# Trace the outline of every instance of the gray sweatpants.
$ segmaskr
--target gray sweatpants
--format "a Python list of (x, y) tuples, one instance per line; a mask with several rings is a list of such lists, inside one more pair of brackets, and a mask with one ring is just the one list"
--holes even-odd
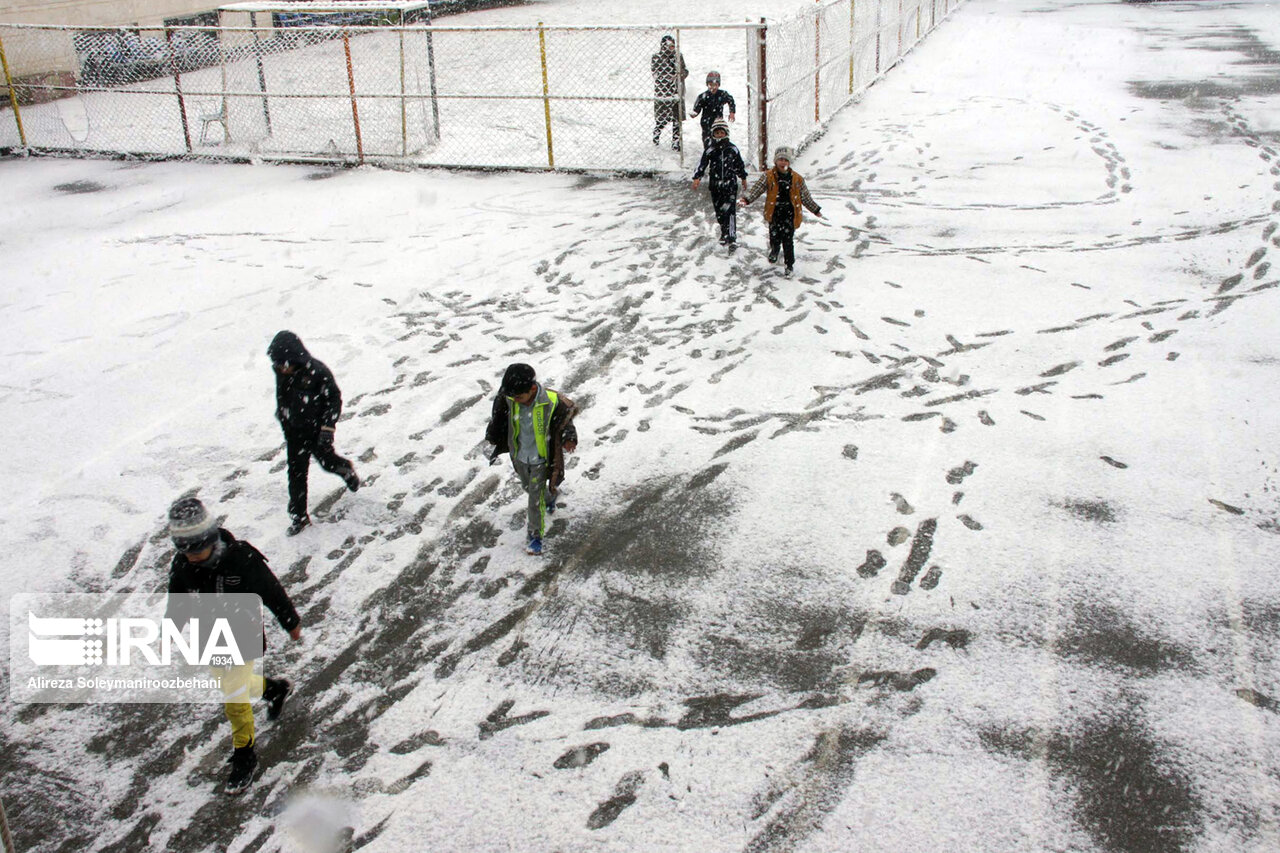
[(549, 470), (545, 460), (530, 464), (514, 459), (514, 467), (518, 477), (527, 494), (527, 535), (531, 538), (535, 536), (541, 538), (543, 534), (546, 501), (548, 493)]

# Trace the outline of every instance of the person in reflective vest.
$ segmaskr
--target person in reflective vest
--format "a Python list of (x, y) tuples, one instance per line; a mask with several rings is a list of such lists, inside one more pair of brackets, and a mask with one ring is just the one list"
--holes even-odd
[(541, 556), (546, 516), (555, 512), (559, 487), (564, 478), (564, 454), (574, 452), (577, 445), (577, 435), (573, 420), (577, 413), (577, 405), (564, 394), (548, 389), (536, 381), (536, 373), (530, 365), (518, 363), (507, 366), (484, 438), (495, 446), (489, 461), (494, 464), (502, 453), (510, 453), (514, 469), (527, 495), (526, 553)]

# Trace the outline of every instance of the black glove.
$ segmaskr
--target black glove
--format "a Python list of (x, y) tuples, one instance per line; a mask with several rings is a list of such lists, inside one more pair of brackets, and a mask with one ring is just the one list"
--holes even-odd
[(335, 433), (333, 428), (321, 428), (316, 437), (315, 442), (317, 447), (324, 448), (332, 450), (334, 442)]

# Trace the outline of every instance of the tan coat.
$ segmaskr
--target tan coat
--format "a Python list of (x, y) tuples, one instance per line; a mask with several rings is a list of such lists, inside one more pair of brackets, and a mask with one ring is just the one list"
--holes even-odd
[[(766, 196), (764, 210), (766, 224), (771, 223), (777, 200), (779, 186), (776, 166), (766, 171), (755, 183), (744, 197), (745, 201), (749, 204), (763, 192)], [(820, 213), (820, 208), (813, 199), (808, 190), (803, 177), (791, 169), (791, 178), (790, 198), (794, 213), (793, 227), (798, 228), (802, 221), (802, 204), (816, 215)]]

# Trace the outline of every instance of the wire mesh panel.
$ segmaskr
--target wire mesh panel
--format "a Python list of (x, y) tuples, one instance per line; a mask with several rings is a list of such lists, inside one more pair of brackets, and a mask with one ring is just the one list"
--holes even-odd
[(877, 26), (878, 15), (877, 4), (868, 0), (850, 2), (852, 22), (852, 54), (849, 58), (852, 82), (849, 94), (857, 94), (872, 84), (879, 75), (878, 31)]
[[(735, 92), (743, 118), (752, 115), (742, 26), (449, 28), (420, 26), (301, 26), (249, 12), (227, 12), (217, 28), (171, 28), (153, 36), (120, 30), (14, 26), (0, 29), (0, 37), (19, 69), (58, 69), (58, 73), (19, 77), (22, 129), (11, 106), (0, 111), (0, 145), (213, 157), (277, 157), (337, 160), (393, 158), (428, 164), (662, 170), (688, 169), (700, 154), (701, 133), (687, 114), (708, 69), (720, 70), (725, 89)], [(684, 75), (670, 75), (661, 94), (655, 62), (665, 36), (676, 41)], [(752, 145), (749, 119), (737, 143)]]
[(396, 15), (304, 16), (224, 10), (218, 27), (175, 27), (152, 30), (0, 24), (5, 91), (0, 97), (0, 146), (216, 158), (279, 158), (333, 161), (393, 160), (428, 165), (664, 171), (691, 170), (703, 150), (702, 121), (688, 115), (712, 70), (733, 100), (726, 110), (733, 140), (752, 164), (768, 163), (767, 147), (804, 144), (842, 106), (882, 74), (953, 6), (952, 0), (834, 0), (806, 7), (795, 17), (769, 24), (512, 27), (403, 26)]
[(798, 15), (770, 25), (766, 34), (767, 50), (765, 86), (767, 123), (764, 133), (771, 147), (785, 144), (799, 146), (817, 134), (834, 113), (886, 72), (949, 11), (950, 0), (837, 0), (803, 8)]
[(770, 25), (767, 36), (766, 67), (768, 140), (771, 150), (783, 145), (799, 146), (818, 126), (815, 82), (819, 44), (815, 13), (816, 7), (808, 7), (799, 16)]
[[(0, 144), (14, 144), (14, 131), (28, 147), (92, 151), (180, 154), (186, 151), (182, 126), (182, 112), (174, 84), (174, 68), (193, 61), (197, 45), (171, 44), (162, 32), (159, 37), (141, 35), (135, 31), (112, 29), (29, 28), (13, 30), (1, 29), (11, 96), (0, 119)], [(18, 103), (20, 113), (12, 111), (12, 100)]]
[(852, 2), (838, 2), (816, 8), (814, 21), (816, 30), (815, 83), (816, 117), (819, 122), (829, 119), (834, 112), (846, 103), (853, 92), (850, 71), (850, 59), (853, 55), (853, 17), (855, 6)]
[(767, 96), (767, 80), (764, 67), (767, 60), (767, 29), (762, 28), (758, 30), (748, 30), (746, 34), (745, 54), (747, 61), (747, 90), (749, 107), (747, 111), (747, 132), (750, 146), (739, 146), (747, 163), (759, 166), (763, 166), (768, 163), (769, 155), (766, 149), (769, 143), (760, 122), (763, 102)]

